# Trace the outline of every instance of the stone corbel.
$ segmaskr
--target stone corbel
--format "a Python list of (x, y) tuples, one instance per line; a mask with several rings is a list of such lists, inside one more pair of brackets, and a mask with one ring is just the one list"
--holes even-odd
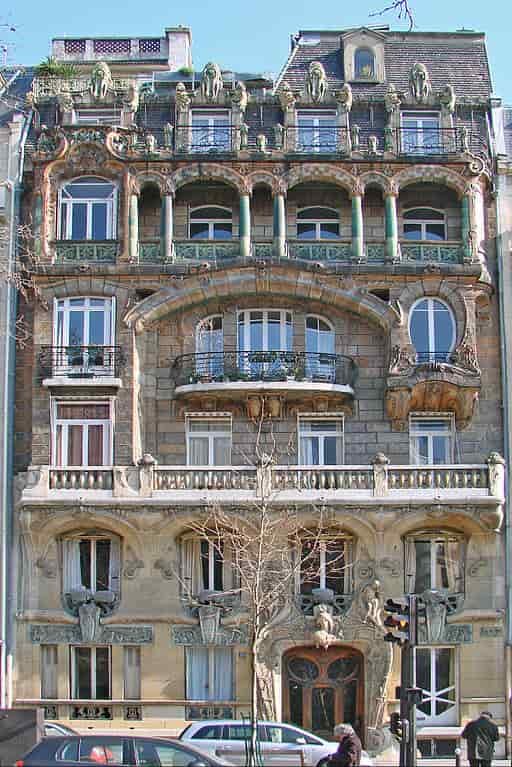
[(318, 104), (322, 102), (327, 94), (327, 87), (328, 85), (325, 70), (322, 64), (316, 60), (310, 63), (305, 82), (304, 96), (306, 100), (313, 104)]
[(352, 108), (353, 98), (351, 86), (346, 82), (340, 90), (335, 92), (335, 97), (337, 105), (337, 125), (339, 133), (337, 144), (338, 152), (343, 155), (350, 155), (352, 151), (352, 136), (350, 128), (349, 115)]
[(123, 96), (122, 103), (123, 104), (121, 116), (121, 127), (130, 128), (135, 125), (135, 116), (139, 106), (139, 89), (137, 83), (133, 82), (128, 86), (127, 90)]
[(297, 118), (296, 107), (297, 97), (292, 91), (290, 85), (285, 81), (282, 85), (279, 95), (280, 104), (283, 111), (283, 122), (284, 136), (283, 149), (286, 153), (295, 151), (297, 142)]
[(239, 151), (247, 148), (248, 138), (248, 128), (244, 121), (244, 116), (248, 101), (248, 96), (246, 86), (242, 81), (238, 81), (231, 93), (231, 109), (232, 147), (233, 151)]
[(386, 92), (384, 99), (387, 116), (387, 122), (385, 130), (385, 151), (393, 155), (397, 155), (399, 151), (400, 119), (400, 108), (402, 100), (394, 84), (390, 84)]
[(191, 109), (190, 110), (191, 98), (186, 89), (185, 85), (181, 81), (176, 85), (175, 96), (176, 122), (175, 135), (175, 151), (180, 152), (187, 151), (190, 141)]

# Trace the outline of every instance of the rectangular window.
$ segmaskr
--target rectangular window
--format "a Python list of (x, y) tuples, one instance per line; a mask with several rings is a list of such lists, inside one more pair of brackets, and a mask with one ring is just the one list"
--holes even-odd
[(72, 699), (91, 700), (108, 700), (111, 696), (111, 647), (91, 647), (81, 646), (79, 647), (71, 647), (71, 695)]
[(89, 125), (97, 125), (120, 126), (121, 112), (122, 111), (113, 109), (79, 109), (75, 111), (77, 125), (78, 124)]
[(93, 373), (97, 375), (112, 375), (114, 371), (112, 350), (104, 348), (113, 346), (115, 317), (113, 299), (83, 297), (60, 299), (55, 303), (54, 342), (55, 349), (54, 364), (54, 374), (61, 375), (78, 376)]
[(141, 648), (137, 646), (124, 646), (124, 700), (139, 700), (141, 697)]
[(227, 466), (231, 464), (231, 448), (232, 442), (231, 419), (222, 417), (214, 418), (186, 417), (187, 448), (187, 465), (194, 466)]
[(58, 699), (58, 645), (41, 645), (41, 698), (46, 699)]
[(99, 241), (114, 239), (116, 235), (117, 187), (113, 184), (100, 178), (90, 177), (82, 177), (63, 185), (59, 192), (60, 215), (58, 219), (57, 239), (80, 241), (84, 240)]
[(463, 539), (446, 534), (437, 536), (412, 538), (406, 540), (406, 592), (420, 594), (427, 590), (443, 590), (454, 594), (463, 592), (464, 552)]
[(443, 147), (439, 127), (439, 114), (434, 112), (403, 112), (401, 118), (402, 152), (409, 154), (437, 154), (443, 151)]
[(444, 647), (426, 648), (415, 648), (415, 686), (422, 689), (424, 696), (423, 702), (417, 706), (417, 721), (423, 725), (434, 724), (438, 726), (445, 725), (453, 725), (457, 724), (455, 665), (455, 652), (453, 648)]
[(300, 595), (311, 595), (313, 589), (331, 589), (336, 596), (351, 592), (351, 571), (352, 565), (351, 542), (348, 538), (339, 538), (335, 539), (303, 541), (301, 548), (300, 579)]
[(206, 152), (227, 151), (231, 151), (230, 130), (230, 120), (228, 112), (214, 112), (193, 110), (192, 115), (191, 138), (191, 151), (198, 152)]
[(454, 460), (454, 431), (453, 420), (451, 416), (438, 418), (411, 416), (409, 428), (410, 434), (410, 460), (412, 465), (428, 465), (451, 464)]
[(317, 112), (306, 111), (298, 113), (297, 121), (298, 125), (298, 137), (296, 149), (303, 152), (335, 152), (337, 148), (337, 135), (338, 131), (335, 112)]
[(57, 467), (97, 467), (108, 466), (112, 464), (112, 437), (111, 406), (110, 402), (92, 403), (62, 402), (56, 402), (54, 410), (53, 448), (53, 465)]
[(196, 597), (203, 591), (228, 591), (235, 588), (234, 594), (236, 596), (237, 573), (233, 561), (233, 553), (230, 546), (219, 540), (215, 541), (195, 536), (186, 536), (181, 542), (181, 569), (184, 593), (187, 598)]
[(62, 541), (64, 581), (64, 592), (68, 593), (87, 589), (94, 593), (101, 591), (108, 591), (119, 592), (120, 561), (120, 542), (117, 538), (91, 537), (68, 538)]
[(315, 418), (300, 416), (298, 421), (299, 439), (299, 465), (309, 466), (342, 465), (344, 458), (343, 429), (343, 417)]
[(191, 646), (185, 648), (186, 656), (186, 699), (197, 701), (229, 701), (233, 699), (233, 657), (231, 648)]

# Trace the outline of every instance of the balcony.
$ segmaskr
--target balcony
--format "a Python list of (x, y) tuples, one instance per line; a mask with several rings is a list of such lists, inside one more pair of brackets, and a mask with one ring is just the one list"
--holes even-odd
[(288, 256), (292, 259), (298, 259), (319, 262), (329, 262), (333, 261), (342, 262), (350, 262), (352, 249), (350, 242), (332, 241), (316, 241), (288, 240)]
[(460, 155), (468, 152), (488, 156), (488, 149), (479, 132), (462, 126), (450, 128), (407, 128), (403, 127), (398, 129), (398, 143), (400, 154), (415, 158), (420, 157), (425, 158), (452, 155)]
[(136, 466), (51, 468), (47, 466), (33, 467), (26, 473), (21, 505), (68, 504), (84, 498), (109, 505), (114, 497), (117, 504), (133, 507), (138, 504), (158, 506), (220, 503), (252, 505), (263, 498), (274, 504), (292, 504), (307, 507), (320, 503), (325, 506), (340, 505), (379, 510), (406, 505), (409, 509), (431, 507), (438, 515), (449, 514), (453, 505), (460, 514), (462, 509), (477, 517), (486, 529), (498, 529), (502, 523), (505, 471), (503, 458), (493, 452), (485, 464), (469, 465), (390, 465), (387, 458), (380, 453), (370, 465), (306, 466), (160, 466), (148, 455)]
[(64, 386), (121, 386), (120, 372), (124, 363), (124, 355), (120, 346), (42, 346), (39, 356), (39, 366), (43, 385), (50, 388)]
[(176, 262), (206, 262), (215, 264), (221, 262), (238, 258), (240, 254), (240, 246), (238, 241), (224, 240), (174, 240), (174, 256), (173, 260)]
[(283, 399), (289, 402), (318, 397), (327, 405), (350, 407), (354, 394), (354, 387), (357, 374), (357, 366), (351, 358), (341, 355), (286, 351), (237, 351), (184, 355), (175, 359), (171, 374), (175, 384), (175, 396), (191, 398), (211, 396), (230, 401), (242, 401), (247, 403), (249, 417), (256, 418), (261, 415), (261, 410), (257, 413), (259, 397), (268, 397), (266, 416), (271, 417), (280, 417)]
[(138, 260), (139, 264), (156, 264), (163, 263), (165, 259), (161, 241), (159, 240), (153, 240), (151, 241), (147, 241), (139, 242), (139, 249)]
[(117, 259), (119, 245), (117, 241), (81, 241), (62, 240), (54, 242), (55, 263), (60, 264), (92, 263), (111, 264), (115, 264)]
[(461, 241), (423, 242), (414, 242), (410, 240), (400, 240), (400, 261), (404, 263), (417, 263), (464, 264), (464, 251)]

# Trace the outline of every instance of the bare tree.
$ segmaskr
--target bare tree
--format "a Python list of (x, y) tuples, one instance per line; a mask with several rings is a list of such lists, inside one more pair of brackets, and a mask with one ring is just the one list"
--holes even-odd
[(414, 26), (414, 11), (412, 6), (410, 0), (392, 0), (389, 4), (380, 10), (370, 13), (370, 17), (379, 16), (389, 13), (394, 13), (399, 20), (403, 20), (409, 22), (409, 32)]

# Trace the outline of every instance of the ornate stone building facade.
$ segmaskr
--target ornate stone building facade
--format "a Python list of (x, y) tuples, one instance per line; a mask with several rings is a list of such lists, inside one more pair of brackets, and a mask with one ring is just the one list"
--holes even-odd
[[(204, 508), (251, 509), (264, 489), (275, 513), (298, 509), (307, 529), (315, 529), (320, 507), (330, 522), (313, 580), (298, 573), (285, 610), (272, 623), (258, 657), (265, 714), (327, 734), (337, 718), (352, 721), (371, 750), (386, 742), (383, 726), (396, 706), (399, 654), (383, 641), (382, 598), (441, 589), (447, 601), (440, 624), (417, 651), (417, 683), (426, 693), (418, 714), (425, 753), (451, 749), (460, 726), (485, 706), (504, 722), (503, 638), (504, 578), (502, 536), (504, 478), (495, 265), (492, 159), (487, 128), (491, 91), (483, 36), (475, 33), (433, 34), (395, 33), (383, 28), (300, 33), (276, 82), (259, 75), (238, 76), (210, 62), (200, 74), (190, 72), (190, 31), (178, 27), (155, 39), (54, 40), (54, 55), (77, 66), (73, 79), (36, 79), (32, 96), (39, 120), (26, 181), (25, 210), (34, 223), (41, 300), (29, 308), (35, 344), (19, 358), (17, 518), (20, 548), (15, 695), (18, 705), (44, 704), (47, 715), (82, 726), (179, 728), (190, 719), (246, 715), (250, 701), (246, 605), (237, 598), (231, 568), (211, 541), (194, 533), (194, 521)], [(219, 622), (206, 626), (201, 609), (209, 606), (223, 612)]]

